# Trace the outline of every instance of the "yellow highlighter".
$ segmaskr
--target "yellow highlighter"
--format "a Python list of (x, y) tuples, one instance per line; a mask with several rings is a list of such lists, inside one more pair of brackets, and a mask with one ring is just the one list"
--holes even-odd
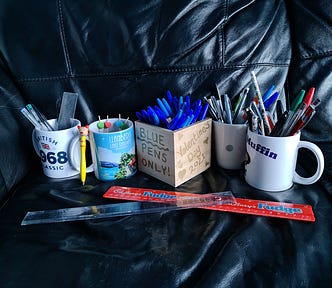
[(81, 127), (79, 127), (80, 135), (81, 135), (80, 142), (81, 153), (80, 166), (80, 173), (82, 185), (85, 185), (86, 177), (86, 137), (88, 134), (88, 124), (87, 126)]

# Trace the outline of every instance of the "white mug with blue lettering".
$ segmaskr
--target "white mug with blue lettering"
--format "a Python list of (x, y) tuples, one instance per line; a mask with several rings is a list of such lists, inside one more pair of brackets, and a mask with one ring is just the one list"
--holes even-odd
[[(300, 132), (292, 136), (282, 137), (273, 137), (260, 135), (248, 129), (247, 133), (246, 146), (248, 159), (245, 168), (245, 179), (248, 184), (255, 188), (268, 191), (281, 191), (289, 189), (295, 183), (306, 185), (312, 184), (319, 180), (324, 170), (324, 157), (319, 147), (311, 142), (300, 140)], [(308, 149), (313, 153), (317, 161), (317, 168), (315, 174), (309, 177), (301, 177), (296, 171), (296, 167), (298, 152), (300, 148)]]
[[(79, 165), (75, 165), (75, 163), (80, 163), (80, 144), (79, 140), (80, 136), (78, 126), (80, 125), (80, 121), (76, 119), (72, 119), (72, 123), (71, 128), (61, 130), (49, 131), (37, 128), (33, 129), (32, 138), (34, 148), (38, 156), (40, 157), (44, 174), (49, 177), (54, 178), (65, 178), (74, 176), (79, 174)], [(47, 121), (53, 128), (57, 128), (57, 119), (52, 119)], [(85, 172), (92, 172), (94, 166), (90, 165)]]
[[(91, 155), (94, 167), (94, 171), (96, 178), (102, 181), (111, 181), (111, 180), (127, 178), (135, 174), (137, 170), (135, 148), (135, 139), (133, 122), (127, 119), (115, 118), (105, 119), (96, 121), (89, 125), (89, 134)], [(105, 123), (109, 121), (110, 127), (104, 128), (99, 128), (100, 124)]]

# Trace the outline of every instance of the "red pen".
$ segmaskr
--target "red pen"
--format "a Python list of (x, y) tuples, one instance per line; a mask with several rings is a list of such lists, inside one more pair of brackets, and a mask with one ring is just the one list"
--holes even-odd
[(291, 136), (295, 134), (300, 130), (304, 128), (312, 118), (316, 112), (315, 109), (320, 103), (320, 99), (317, 98), (305, 111), (301, 117), (292, 129), (289, 135)]
[(310, 88), (310, 89), (303, 100), (303, 103), (307, 104), (306, 105), (306, 107), (309, 107), (313, 99), (313, 97), (315, 92), (315, 88), (313, 87)]

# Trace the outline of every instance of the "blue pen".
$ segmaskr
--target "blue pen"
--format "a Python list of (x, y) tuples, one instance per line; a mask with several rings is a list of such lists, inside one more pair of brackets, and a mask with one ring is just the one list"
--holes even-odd
[(198, 116), (201, 111), (202, 107), (202, 105), (200, 105), (195, 108), (197, 109), (195, 109), (193, 114), (194, 116), (191, 122), (191, 124), (195, 123), (197, 120)]
[(182, 108), (181, 110), (180, 108), (178, 112), (176, 115), (172, 120), (167, 126), (168, 129), (173, 130), (174, 130), (174, 127), (175, 129), (177, 123), (181, 117), (183, 112)]
[(143, 122), (145, 122), (145, 120), (141, 113), (139, 112), (134, 113), (136, 114), (136, 116), (138, 119), (139, 120)]
[(173, 117), (174, 114), (169, 104), (166, 100), (167, 99), (162, 98), (162, 102), (164, 105), (169, 114), (169, 116)]
[(207, 101), (202, 108), (200, 113), (198, 117), (198, 121), (200, 121), (204, 119), (205, 119), (209, 106), (209, 104)]
[(172, 106), (173, 102), (173, 97), (170, 91), (168, 89), (166, 93), (167, 95), (167, 99), (168, 103)]
[(191, 121), (191, 115), (187, 115), (187, 116), (182, 126), (182, 128), (187, 127), (188, 126), (190, 121)]
[(186, 112), (188, 113), (191, 106), (190, 96), (188, 95), (187, 94), (185, 101), (186, 99), (186, 103), (187, 111)]
[(195, 114), (190, 114), (188, 117), (188, 118), (185, 123), (183, 127), (186, 127), (190, 125), (193, 119), (194, 115)]
[(170, 122), (166, 119), (168, 119), (159, 107), (160, 106), (155, 105), (154, 108), (154, 110), (158, 117), (160, 121), (165, 125), (162, 126), (166, 127), (166, 125)]
[(273, 84), (263, 95), (262, 98), (263, 102), (265, 102), (271, 95), (275, 87)]
[(183, 103), (183, 96), (180, 96), (179, 98), (178, 105), (178, 109), (182, 109)]
[(144, 120), (144, 122), (149, 123), (150, 123), (149, 116), (147, 112), (145, 111), (147, 110), (142, 109), (141, 112), (141, 114)]
[(178, 129), (183, 128), (188, 116), (183, 112), (181, 117), (180, 118), (177, 122), (173, 130), (177, 130)]
[(167, 117), (169, 117), (170, 116), (168, 111), (161, 100), (158, 98), (157, 97), (157, 102), (160, 108), (164, 113), (166, 116)]
[(157, 115), (151, 106), (149, 106), (147, 107), (148, 111), (147, 111), (150, 118), (149, 118), (151, 122), (151, 124), (158, 126), (159, 126), (160, 122), (160, 121)]
[(174, 113), (177, 113), (179, 109), (179, 105), (177, 97), (175, 97), (174, 95), (172, 104)]
[(279, 92), (276, 92), (266, 100), (264, 102), (265, 109), (268, 110), (271, 106), (277, 99), (279, 94)]

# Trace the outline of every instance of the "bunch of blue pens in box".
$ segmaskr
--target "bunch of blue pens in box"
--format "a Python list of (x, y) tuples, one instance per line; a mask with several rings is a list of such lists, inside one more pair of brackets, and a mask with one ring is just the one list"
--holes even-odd
[(157, 98), (157, 104), (154, 106), (148, 106), (146, 110), (142, 109), (142, 110), (136, 113), (137, 118), (141, 121), (149, 124), (169, 129), (170, 130), (175, 130), (186, 127), (198, 121), (205, 119), (208, 109), (208, 103), (202, 104), (201, 99), (191, 102), (190, 95), (177, 97), (172, 95), (170, 91), (167, 91), (167, 101), (164, 97), (163, 99)]

